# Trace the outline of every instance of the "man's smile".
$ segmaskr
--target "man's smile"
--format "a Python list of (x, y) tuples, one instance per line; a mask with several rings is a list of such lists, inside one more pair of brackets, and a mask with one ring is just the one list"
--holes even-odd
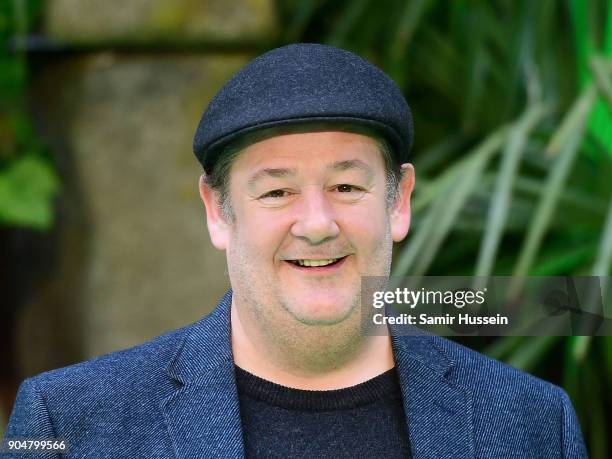
[(319, 273), (330, 273), (340, 268), (349, 255), (337, 258), (329, 258), (325, 259), (323, 258), (316, 259), (312, 258), (308, 259), (302, 259), (284, 260), (289, 266), (302, 272)]

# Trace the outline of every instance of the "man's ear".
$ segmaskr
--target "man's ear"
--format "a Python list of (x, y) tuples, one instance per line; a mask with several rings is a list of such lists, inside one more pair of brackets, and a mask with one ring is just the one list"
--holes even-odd
[(391, 233), (393, 241), (398, 242), (402, 241), (406, 236), (410, 227), (411, 215), (411, 210), (410, 203), (411, 195), (415, 182), (415, 175), (413, 165), (406, 163), (401, 165), (402, 177), (399, 186), (397, 198), (390, 211), (390, 217)]
[(206, 183), (205, 174), (202, 174), (199, 181), (199, 191), (206, 210), (207, 221), (207, 225), (212, 244), (216, 248), (220, 250), (224, 250), (228, 247), (229, 234), (230, 228), (222, 213), (219, 203), (219, 193), (214, 190)]

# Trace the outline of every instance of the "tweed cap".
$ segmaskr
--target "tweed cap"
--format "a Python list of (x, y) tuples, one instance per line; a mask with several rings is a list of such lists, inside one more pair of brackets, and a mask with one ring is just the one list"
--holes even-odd
[(244, 134), (265, 128), (321, 122), (365, 125), (377, 131), (389, 141), (398, 162), (403, 163), (407, 161), (413, 138), (412, 116), (408, 105), (397, 85), (380, 69), (353, 53), (330, 46), (318, 44), (293, 44), (272, 50), (254, 59), (234, 75), (221, 89), (212, 100), (203, 114), (194, 137), (193, 152), (208, 173), (226, 145)]

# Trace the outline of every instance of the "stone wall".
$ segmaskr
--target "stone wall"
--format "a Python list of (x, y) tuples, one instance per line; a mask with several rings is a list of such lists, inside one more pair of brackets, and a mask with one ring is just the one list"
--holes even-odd
[(131, 45), (139, 43), (213, 43), (226, 45), (234, 43), (252, 43), (273, 35), (275, 19), (272, 0), (73, 0), (47, 0), (45, 20), (46, 34), (59, 41), (76, 44), (119, 43), (125, 45)]
[[(209, 0), (205, 1), (137, 0), (131, 1), (56, 0), (45, 2), (44, 35), (68, 48), (65, 53), (33, 55), (32, 109), (40, 130), (56, 157), (64, 188), (58, 206), (56, 268), (45, 287), (35, 295), (20, 319), (19, 347), (23, 376), (137, 344), (169, 330), (191, 323), (209, 312), (229, 286), (224, 254), (212, 248), (207, 232), (204, 211), (196, 187), (201, 170), (190, 148), (198, 118), (211, 97), (234, 72), (254, 56), (231, 44), (264, 42), (274, 35), (275, 23), (272, 0)], [(155, 52), (155, 43), (198, 43), (198, 52), (181, 50), (180, 46)], [(129, 45), (148, 43), (146, 50), (133, 51)]]

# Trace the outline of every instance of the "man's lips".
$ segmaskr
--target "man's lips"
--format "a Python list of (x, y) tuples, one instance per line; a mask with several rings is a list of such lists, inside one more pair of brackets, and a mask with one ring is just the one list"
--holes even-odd
[(284, 262), (292, 268), (303, 272), (314, 273), (328, 273), (336, 270), (340, 268), (344, 263), (348, 257), (348, 255), (335, 259), (335, 261), (329, 264), (322, 266), (303, 266), (298, 264), (297, 260), (284, 260)]

